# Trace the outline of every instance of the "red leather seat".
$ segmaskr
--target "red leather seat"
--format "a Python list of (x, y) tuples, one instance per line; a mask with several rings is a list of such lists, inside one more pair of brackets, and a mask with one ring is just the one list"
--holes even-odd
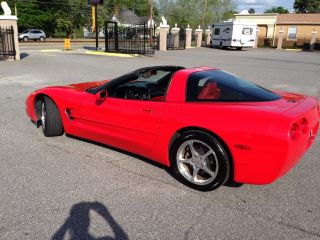
[(220, 90), (215, 82), (206, 82), (202, 89), (201, 90), (198, 96), (198, 99), (201, 100), (212, 100), (219, 99), (221, 92), (221, 90)]

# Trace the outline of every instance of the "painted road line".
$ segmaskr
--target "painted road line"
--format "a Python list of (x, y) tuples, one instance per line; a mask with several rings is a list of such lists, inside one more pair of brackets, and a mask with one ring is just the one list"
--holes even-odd
[(131, 58), (137, 56), (139, 56), (135, 54), (135, 55), (126, 54), (114, 53), (109, 53), (98, 51), (87, 51), (84, 53), (91, 55), (98, 55), (105, 56), (116, 57)]
[(301, 52), (304, 50), (300, 49), (286, 49), (284, 50), (288, 51)]
[(40, 52), (62, 52), (62, 50), (58, 49), (42, 49), (44, 50), (40, 50)]

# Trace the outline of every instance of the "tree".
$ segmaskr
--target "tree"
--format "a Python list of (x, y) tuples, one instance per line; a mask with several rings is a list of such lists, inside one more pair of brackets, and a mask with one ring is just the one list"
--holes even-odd
[(203, 27), (210, 26), (214, 23), (231, 17), (232, 13), (235, 8), (232, 0), (207, 0), (207, 2), (204, 0), (159, 0), (158, 3), (159, 15), (164, 16), (167, 20), (169, 25), (174, 26), (175, 23), (177, 23), (179, 27), (187, 27), (188, 24), (193, 28), (198, 28), (198, 26), (202, 24), (203, 18), (204, 20)]
[(251, 14), (255, 14), (255, 12), (256, 12), (254, 8), (251, 8), (247, 11)]
[(294, 8), (296, 13), (320, 13), (320, 0), (307, 0), (309, 1), (303, 0), (295, 0), (294, 4)]
[(275, 7), (277, 6), (274, 6), (269, 9), (265, 10), (264, 14), (265, 13), (274, 13), (285, 14), (290, 12), (285, 8), (281, 6)]

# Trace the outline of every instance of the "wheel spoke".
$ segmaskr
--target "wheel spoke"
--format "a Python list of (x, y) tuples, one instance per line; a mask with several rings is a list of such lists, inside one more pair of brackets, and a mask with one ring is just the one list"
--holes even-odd
[(199, 155), (197, 151), (196, 150), (193, 145), (194, 143), (192, 140), (187, 146), (189, 147), (192, 154), (192, 157)]
[(191, 159), (179, 157), (178, 160), (183, 163), (186, 163), (192, 165), (191, 160)]
[(206, 163), (201, 169), (211, 176), (212, 177), (216, 176), (215, 175), (215, 173), (207, 167)]
[(193, 168), (193, 172), (192, 179), (195, 183), (197, 180), (197, 175), (199, 171), (199, 169), (197, 168)]
[(212, 153), (214, 156), (215, 153), (211, 150), (208, 151), (208, 152), (202, 155), (203, 159), (205, 159), (211, 155)]

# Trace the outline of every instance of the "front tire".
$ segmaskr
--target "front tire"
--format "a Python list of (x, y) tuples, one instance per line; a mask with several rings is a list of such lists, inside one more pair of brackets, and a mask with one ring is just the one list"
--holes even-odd
[(28, 37), (24, 36), (26, 37), (23, 37), (23, 41), (26, 42), (28, 41)]
[(196, 131), (189, 131), (182, 134), (173, 144), (170, 151), (170, 159), (172, 168), (176, 177), (186, 185), (195, 189), (203, 191), (210, 191), (219, 187), (228, 180), (230, 173), (230, 164), (227, 152), (221, 143), (216, 138), (209, 134), (204, 132), (194, 130)]
[(60, 113), (56, 105), (50, 98), (46, 97), (44, 97), (42, 102), (41, 103), (41, 122), (43, 134), (47, 137), (61, 136), (64, 132), (63, 126), (61, 118)]

